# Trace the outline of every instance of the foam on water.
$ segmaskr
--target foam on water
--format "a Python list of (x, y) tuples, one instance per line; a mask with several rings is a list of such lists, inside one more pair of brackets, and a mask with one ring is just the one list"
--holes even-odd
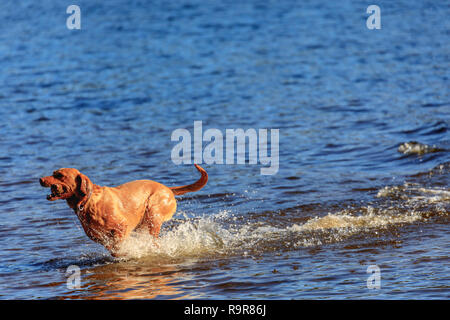
[(421, 155), (429, 153), (439, 152), (444, 150), (435, 146), (435, 145), (431, 146), (414, 141), (409, 141), (411, 142), (406, 142), (402, 144), (398, 147), (398, 152), (408, 155), (414, 154)]

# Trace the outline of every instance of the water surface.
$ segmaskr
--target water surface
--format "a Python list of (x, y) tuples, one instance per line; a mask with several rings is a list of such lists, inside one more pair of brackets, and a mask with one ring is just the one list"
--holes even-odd
[[(0, 20), (4, 26), (0, 35), (0, 242), (0, 298), (5, 299), (194, 299), (440, 299), (449, 297), (449, 254), (450, 146), (448, 130), (450, 121), (449, 72), (449, 7), (445, 1), (378, 1), (382, 16), (382, 30), (366, 29), (366, 1), (231, 1), (151, 2), (139, 1), (77, 2), (82, 11), (82, 30), (66, 29), (66, 4), (47, 1), (1, 1)], [(164, 225), (157, 248), (147, 235), (134, 234), (123, 247), (131, 258), (123, 260), (112, 259), (103, 247), (88, 240), (72, 210), (63, 202), (47, 202), (37, 179), (61, 167), (76, 167), (98, 185), (115, 186), (135, 179), (152, 179), (172, 187), (197, 180), (198, 174), (192, 165), (176, 166), (171, 160), (171, 133), (178, 128), (193, 130), (194, 120), (202, 120), (204, 129), (251, 128), (275, 128), (280, 130), (280, 169), (275, 176), (261, 176), (261, 165), (204, 165), (211, 179), (202, 191), (180, 197), (175, 218)], [(369, 265), (378, 265), (381, 272), (381, 289), (368, 290), (366, 270)], [(68, 289), (66, 271), (71, 264), (81, 267), (81, 289)], [(398, 146), (414, 140), (438, 152), (401, 153)]]

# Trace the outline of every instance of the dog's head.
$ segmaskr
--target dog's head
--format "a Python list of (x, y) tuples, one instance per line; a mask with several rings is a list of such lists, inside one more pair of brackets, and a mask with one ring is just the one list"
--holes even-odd
[(92, 183), (89, 178), (81, 173), (77, 169), (71, 168), (62, 168), (57, 170), (50, 176), (40, 178), (40, 182), (41, 186), (50, 188), (52, 193), (47, 196), (47, 200), (52, 201), (60, 199), (68, 200), (69, 205), (73, 208), (76, 204), (78, 210), (82, 210), (85, 204), (89, 198), (92, 192)]

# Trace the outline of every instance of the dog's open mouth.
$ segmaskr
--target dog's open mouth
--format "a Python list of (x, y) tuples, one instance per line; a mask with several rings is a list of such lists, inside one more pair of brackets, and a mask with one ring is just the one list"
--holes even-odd
[(58, 184), (55, 184), (51, 185), (51, 194), (47, 195), (47, 200), (51, 201), (61, 199), (63, 199), (67, 193), (67, 187), (63, 185)]

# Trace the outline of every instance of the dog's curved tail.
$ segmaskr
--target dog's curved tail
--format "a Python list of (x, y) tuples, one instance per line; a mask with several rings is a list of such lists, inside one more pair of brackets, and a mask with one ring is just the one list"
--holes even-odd
[(199, 190), (203, 188), (206, 184), (208, 180), (208, 175), (206, 171), (203, 168), (196, 164), (194, 164), (197, 169), (201, 174), (201, 178), (193, 184), (175, 187), (170, 188), (174, 194), (175, 195), (182, 195), (189, 192), (194, 192)]

